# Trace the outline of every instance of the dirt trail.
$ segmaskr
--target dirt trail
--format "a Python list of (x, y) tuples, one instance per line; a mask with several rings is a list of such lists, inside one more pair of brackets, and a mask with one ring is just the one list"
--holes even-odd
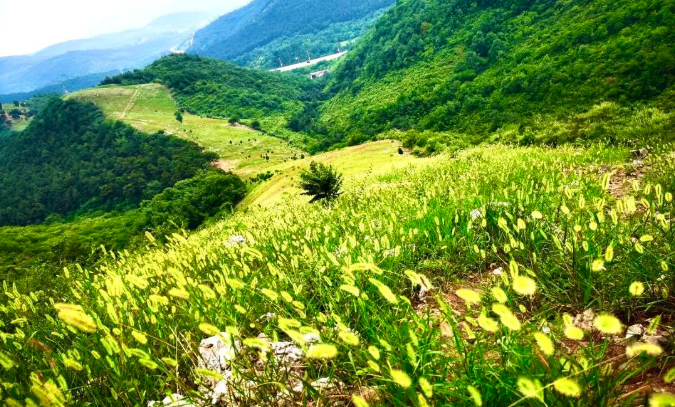
[(140, 96), (141, 92), (140, 93), (140, 88), (136, 89), (134, 93), (130, 99), (129, 102), (125, 108), (121, 115), (121, 119), (125, 119), (128, 113), (131, 111), (138, 100)]

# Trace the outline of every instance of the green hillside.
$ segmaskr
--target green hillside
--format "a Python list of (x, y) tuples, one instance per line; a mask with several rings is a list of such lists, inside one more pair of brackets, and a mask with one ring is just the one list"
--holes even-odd
[(322, 108), (320, 120), (335, 140), (351, 137), (354, 142), (393, 128), (455, 132), (474, 142), (483, 140), (499, 129), (514, 129), (520, 138), (524, 138), (528, 126), (544, 128), (555, 120), (567, 120), (570, 116), (582, 114), (601, 102), (614, 102), (619, 108), (629, 108), (619, 116), (631, 116), (635, 107), (645, 104), (664, 110), (672, 109), (675, 75), (675, 4), (672, 0), (622, 1), (596, 0), (478, 1), (399, 1), (377, 24), (332, 76), (330, 90), (339, 94)]
[(3, 191), (0, 200), (0, 225), (23, 225), (42, 222), (51, 215), (64, 216), (80, 211), (105, 209), (110, 210), (137, 206), (142, 200), (150, 198), (180, 180), (192, 177), (200, 170), (208, 166), (216, 155), (205, 153), (196, 144), (158, 134), (145, 135), (124, 124), (106, 119), (101, 111), (91, 104), (54, 99), (31, 123), (25, 131), (0, 138), (0, 187)]
[(197, 116), (186, 112), (182, 114), (182, 123), (176, 120), (175, 113), (179, 108), (166, 87), (159, 84), (146, 84), (144, 85), (106, 86), (89, 89), (74, 93), (68, 96), (81, 101), (90, 102), (101, 108), (108, 118), (119, 120), (147, 133), (154, 133), (159, 131), (194, 142), (217, 155), (220, 159), (219, 166), (224, 169), (232, 170), (243, 177), (265, 171), (270, 167), (288, 160), (301, 157), (306, 154), (303, 150), (282, 139), (265, 134), (238, 123), (231, 123), (227, 120)]
[(370, 13), (359, 19), (335, 23), (320, 31), (280, 37), (263, 46), (258, 47), (242, 55), (232, 58), (231, 61), (241, 65), (263, 69), (278, 68), (281, 61), (286, 65), (307, 60), (308, 55), (313, 58), (333, 54), (339, 50), (351, 50), (358, 42), (381, 17), (386, 9), (382, 9)]
[[(193, 45), (189, 48), (189, 52), (209, 57), (232, 60), (243, 57), (275, 41), (292, 40), (304, 34), (315, 34), (327, 29), (337, 23), (354, 22), (367, 17), (370, 13), (391, 6), (395, 0), (351, 0), (331, 1), (309, 0), (254, 0), (250, 4), (220, 18), (196, 33)], [(306, 56), (299, 54), (301, 50), (296, 50), (295, 56)], [(355, 37), (341, 39), (346, 41)], [(333, 47), (339, 45), (334, 42)]]
[(106, 79), (102, 84), (131, 85), (158, 82), (167, 86), (180, 107), (190, 113), (206, 117), (219, 118), (236, 118), (245, 120), (250, 124), (258, 120), (262, 129), (274, 133), (283, 133), (286, 125), (293, 113), (303, 110), (303, 104), (320, 98), (320, 91), (317, 85), (306, 78), (290, 74), (281, 74), (243, 68), (231, 63), (187, 55), (174, 55), (160, 59), (145, 69), (124, 74)]
[[(668, 337), (673, 315), (672, 289), (673, 246), (668, 221), (673, 215), (673, 146), (653, 151), (641, 172), (628, 176), (625, 167), (632, 159), (626, 148), (516, 148), (493, 145), (416, 161), (426, 165), (371, 174), (347, 184), (343, 196), (331, 205), (307, 205), (307, 198), (293, 195), (273, 206), (240, 212), (187, 238), (176, 235), (168, 245), (123, 254), (90, 273), (71, 267), (54, 279), (54, 287), (70, 287), (62, 293), (13, 293), (2, 300), (2, 320), (12, 339), (1, 345), (5, 370), (2, 384), (5, 401), (31, 399), (43, 388), (66, 405), (141, 405), (173, 395), (209, 406), (227, 405), (231, 399), (244, 406), (271, 399), (283, 406), (295, 403), (334, 405), (332, 400), (353, 399), (356, 406), (494, 405), (635, 407), (663, 397), (664, 376), (672, 367), (670, 342), (649, 346), (636, 339), (624, 343), (627, 325), (652, 326), (654, 334)], [(234, 346), (231, 359), (206, 358), (211, 349), (227, 349)], [(295, 348), (292, 359), (271, 350)], [(307, 344), (304, 335), (318, 335), (320, 343)], [(26, 335), (35, 346), (22, 346), (21, 335)], [(217, 397), (206, 391), (220, 382)], [(339, 383), (333, 391), (323, 383)]]

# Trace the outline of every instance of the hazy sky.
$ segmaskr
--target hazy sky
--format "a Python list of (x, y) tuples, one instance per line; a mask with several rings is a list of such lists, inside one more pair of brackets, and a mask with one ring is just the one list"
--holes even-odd
[(50, 45), (69, 40), (90, 37), (94, 35), (141, 27), (158, 17), (180, 11), (198, 11), (217, 10), (223, 13), (249, 2), (251, 0), (116, 0), (112, 1), (102, 0), (0, 0), (0, 56), (29, 54), (36, 52)]

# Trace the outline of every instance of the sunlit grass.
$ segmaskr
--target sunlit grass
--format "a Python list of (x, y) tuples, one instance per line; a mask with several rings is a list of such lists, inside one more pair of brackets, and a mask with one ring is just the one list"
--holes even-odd
[[(636, 406), (654, 397), (638, 383), (648, 376), (659, 389), (673, 358), (667, 346), (623, 342), (626, 326), (651, 323), (653, 332), (666, 333), (673, 313), (673, 205), (671, 191), (663, 187), (675, 175), (669, 149), (648, 159), (649, 175), (629, 180), (626, 195), (610, 195), (617, 170), (631, 157), (627, 150), (601, 147), (587, 149), (483, 147), (428, 159), (392, 156), (395, 144), (385, 142), (368, 146), (374, 153), (358, 158), (358, 150), (335, 152), (330, 161), (351, 177), (342, 196), (330, 206), (309, 205), (286, 184), (284, 199), (253, 198), (274, 205), (251, 205), (234, 216), (188, 237), (174, 234), (167, 246), (158, 247), (150, 235), (146, 251), (114, 254), (106, 265), (90, 272), (69, 266), (57, 280), (72, 289), (66, 293), (21, 293), (7, 286), (0, 307), (0, 364), (3, 374), (1, 397), (11, 406), (24, 404), (27, 398), (42, 406), (71, 404), (137, 406), (176, 393), (211, 405), (204, 386), (220, 381), (225, 383), (224, 405), (329, 405), (348, 399), (358, 406), (494, 405), (499, 406)], [(199, 341), (218, 332), (234, 349), (225, 374), (199, 364)], [(276, 340), (294, 342), (302, 353), (300, 363), (284, 364), (269, 352)], [(573, 318), (588, 309), (595, 311), (588, 322)], [(629, 289), (637, 280), (644, 285), (639, 295)], [(315, 384), (321, 379), (335, 385), (332, 391)], [(321, 342), (306, 344), (305, 335), (317, 335)], [(375, 167), (367, 171), (368, 156)]]

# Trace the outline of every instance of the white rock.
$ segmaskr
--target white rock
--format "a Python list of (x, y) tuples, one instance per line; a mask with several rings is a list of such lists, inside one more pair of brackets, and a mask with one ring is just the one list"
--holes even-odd
[(240, 235), (236, 235), (229, 238), (228, 243), (231, 245), (240, 245), (245, 243), (246, 241), (245, 237), (244, 237)]
[(635, 338), (638, 339), (643, 335), (645, 331), (644, 327), (640, 324), (636, 324), (629, 327), (628, 327), (625, 339)]
[(272, 342), (270, 346), (274, 354), (276, 360), (281, 363), (285, 364), (298, 361), (302, 359), (304, 353), (295, 343), (291, 342)]
[(476, 220), (478, 218), (482, 217), (482, 213), (479, 209), (475, 209), (470, 212), (470, 217), (471, 215), (472, 220)]
[(199, 364), (200, 367), (215, 371), (222, 374), (230, 370), (231, 362), (235, 359), (237, 351), (242, 345), (237, 341), (232, 344), (231, 336), (227, 333), (221, 333), (221, 334), (201, 341), (199, 350), (201, 357)]
[(304, 339), (307, 346), (312, 345), (312, 344), (321, 342), (321, 339), (319, 335), (312, 333), (308, 333), (304, 335)]
[(501, 276), (503, 273), (503, 269), (504, 268), (500, 267), (492, 271), (493, 275), (497, 276)]

